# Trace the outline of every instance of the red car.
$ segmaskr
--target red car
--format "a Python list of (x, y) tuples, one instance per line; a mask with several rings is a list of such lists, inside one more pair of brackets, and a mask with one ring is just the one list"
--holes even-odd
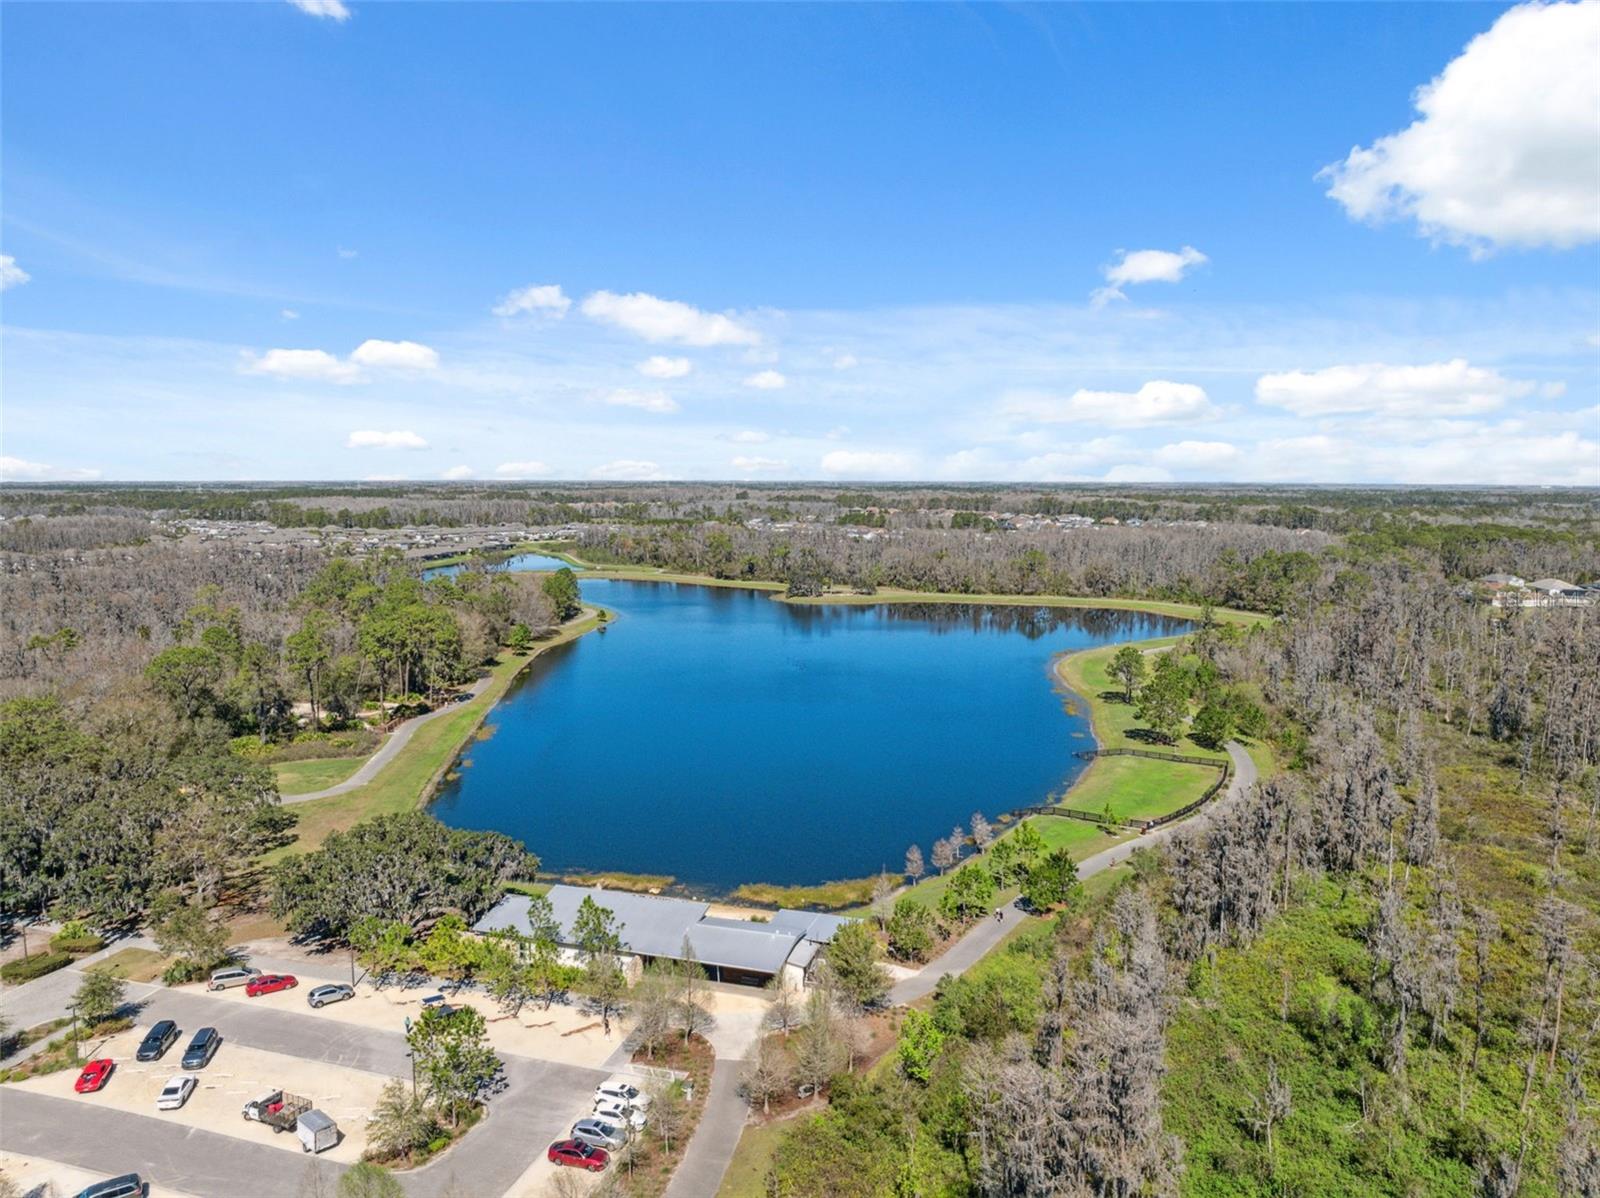
[(253, 978), (246, 984), (245, 991), (248, 996), (252, 997), (294, 988), (298, 985), (297, 978), (292, 975), (264, 974)]
[(609, 1155), (607, 1151), (575, 1139), (568, 1139), (555, 1142), (548, 1148), (547, 1157), (551, 1163), (562, 1166), (572, 1166), (585, 1168), (593, 1172), (599, 1172), (605, 1168), (609, 1161)]
[(75, 1090), (79, 1093), (94, 1093), (103, 1088), (115, 1068), (114, 1060), (108, 1058), (90, 1060), (85, 1065), (75, 1083)]

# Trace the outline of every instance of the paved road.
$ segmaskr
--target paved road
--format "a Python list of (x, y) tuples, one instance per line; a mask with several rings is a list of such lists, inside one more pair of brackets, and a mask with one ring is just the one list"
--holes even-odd
[[(1025, 915), (1014, 901), (1004, 909), (1005, 921), (989, 919), (978, 924), (940, 956), (913, 975), (895, 984), (890, 991), (890, 1001), (895, 1004), (908, 1004), (933, 991), (943, 976), (961, 974), (994, 947)], [(1226, 746), (1233, 765), (1233, 776), (1225, 796), (1190, 818), (1155, 830), (1092, 855), (1078, 864), (1079, 879), (1086, 879), (1124, 861), (1138, 850), (1160, 844), (1178, 830), (1209, 819), (1215, 810), (1238, 801), (1258, 779), (1255, 764), (1240, 745), (1232, 741)]]
[[(309, 1166), (336, 1177), (340, 1167), (307, 1160), (289, 1151), (70, 1100), (0, 1087), (0, 1147), (107, 1173), (136, 1170), (164, 1185), (201, 1195), (295, 1193)], [(606, 1076), (603, 1071), (505, 1055), (505, 1087), (490, 1100), (488, 1121), (438, 1162), (403, 1176), (408, 1196), (435, 1198), (454, 1184), (465, 1194), (502, 1195), (553, 1139), (557, 1139), (588, 1106), (593, 1087)], [(143, 1004), (140, 1022), (172, 1017), (186, 1033), (206, 1023), (217, 1027), (227, 1042), (394, 1076), (409, 1074), (404, 1036), (298, 1012), (255, 1007), (197, 992), (140, 985), (129, 987), (129, 998)]]

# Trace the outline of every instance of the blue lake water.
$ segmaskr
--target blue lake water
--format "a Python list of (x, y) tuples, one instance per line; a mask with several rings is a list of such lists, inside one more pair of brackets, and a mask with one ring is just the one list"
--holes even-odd
[(1040, 801), (1070, 782), (1084, 766), (1072, 754), (1093, 746), (1086, 716), (1070, 712), (1072, 697), (1053, 684), (1050, 661), (1062, 651), (1185, 631), (1186, 621), (1117, 611), (924, 604), (794, 606), (773, 601), (766, 593), (650, 582), (586, 580), (583, 598), (618, 613), (607, 633), (590, 633), (543, 654), (489, 716), (490, 737), (469, 747), (456, 780), (447, 784), (430, 810), (449, 825), (502, 831), (523, 840), (548, 870), (605, 869), (671, 875), (693, 890), (720, 893), (745, 882), (809, 883), (898, 870), (909, 843), (923, 849), (980, 810), (989, 817)]
[[(537, 553), (526, 553), (513, 556), (491, 567), (491, 569), (514, 572), (535, 571), (554, 571), (563, 568), (571, 568), (576, 572), (582, 570), (559, 558)], [(453, 576), (465, 568), (460, 564), (424, 569), (423, 574), (424, 579), (439, 576)]]

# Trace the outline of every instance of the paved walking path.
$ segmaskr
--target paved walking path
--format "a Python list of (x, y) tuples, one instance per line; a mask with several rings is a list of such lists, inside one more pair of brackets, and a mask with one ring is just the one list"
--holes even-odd
[(693, 1137), (664, 1194), (664, 1198), (710, 1198), (716, 1194), (741, 1138), (747, 1115), (747, 1106), (738, 1089), (745, 1061), (719, 1057), (715, 1063), (707, 1105)]
[[(908, 1004), (932, 992), (944, 976), (962, 973), (998, 944), (1026, 915), (1015, 900), (1003, 908), (1005, 920), (986, 919), (977, 924), (943, 954), (891, 988), (890, 1001), (894, 1004)], [(1209, 819), (1215, 810), (1238, 801), (1257, 780), (1257, 770), (1253, 761), (1239, 744), (1230, 741), (1226, 747), (1233, 764), (1233, 775), (1225, 796), (1188, 818), (1118, 844), (1086, 858), (1078, 864), (1078, 878), (1086, 879), (1124, 861), (1136, 851), (1163, 842), (1178, 830)]]
[[(294, 804), (336, 796), (357, 789), (371, 781), (409, 742), (421, 726), (456, 710), (457, 703), (446, 703), (433, 711), (414, 717), (389, 734), (382, 746), (345, 781), (318, 791), (282, 797), (282, 804)], [(482, 694), (494, 680), (491, 674), (474, 681), (466, 690), (475, 698)], [(599, 609), (585, 608), (574, 619), (574, 623), (593, 617)]]

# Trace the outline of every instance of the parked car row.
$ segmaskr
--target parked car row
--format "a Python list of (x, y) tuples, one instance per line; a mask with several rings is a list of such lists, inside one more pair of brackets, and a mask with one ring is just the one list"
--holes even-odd
[(559, 1166), (581, 1167), (596, 1173), (603, 1170), (609, 1162), (611, 1153), (625, 1146), (631, 1136), (647, 1125), (650, 1099), (632, 1079), (616, 1074), (596, 1088), (592, 1113), (574, 1123), (569, 1138), (557, 1141), (547, 1149), (547, 1160)]

